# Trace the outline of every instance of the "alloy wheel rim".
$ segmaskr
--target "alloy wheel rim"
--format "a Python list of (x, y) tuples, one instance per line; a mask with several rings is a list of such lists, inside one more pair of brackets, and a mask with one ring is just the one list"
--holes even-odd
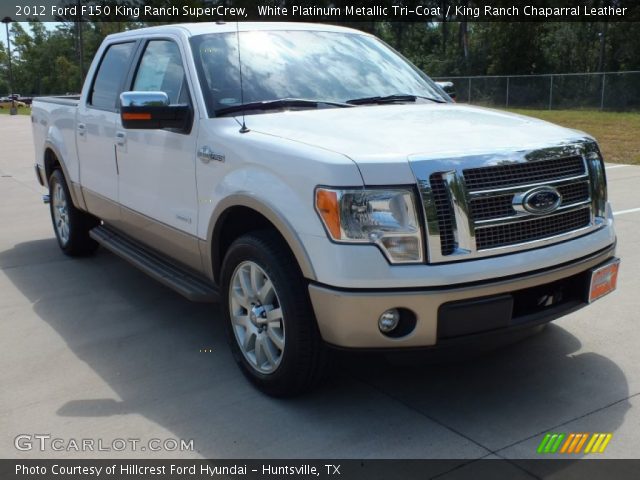
[(262, 374), (270, 374), (276, 371), (282, 361), (285, 345), (285, 330), (283, 314), (275, 288), (270, 278), (260, 266), (251, 261), (245, 261), (238, 265), (232, 275), (229, 292), (229, 304), (232, 326), (236, 341), (244, 357), (254, 370)]
[(54, 219), (54, 225), (61, 243), (64, 247), (68, 243), (70, 232), (68, 206), (66, 196), (63, 188), (61, 184), (57, 183), (54, 190), (52, 201), (52, 208)]

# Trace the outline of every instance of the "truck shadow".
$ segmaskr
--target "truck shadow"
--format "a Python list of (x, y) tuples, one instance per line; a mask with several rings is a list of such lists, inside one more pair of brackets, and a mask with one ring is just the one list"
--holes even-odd
[[(262, 395), (249, 385), (236, 367), (227, 347), (220, 312), (216, 305), (192, 304), (102, 249), (92, 258), (68, 260), (53, 249), (54, 239), (24, 242), (0, 254), (3, 272), (31, 304), (36, 315), (59, 335), (72, 353), (84, 362), (115, 392), (115, 398), (93, 398), (89, 391), (68, 391), (65, 400), (49, 413), (53, 416), (94, 419), (96, 438), (107, 423), (124, 438), (137, 436), (128, 415), (143, 416), (176, 438), (193, 439), (198, 454), (208, 458), (329, 458), (410, 458), (457, 457), (476, 458), (557, 426), (629, 395), (625, 375), (613, 361), (595, 353), (580, 353), (580, 340), (555, 324), (533, 338), (463, 361), (436, 363), (420, 357), (399, 363), (383, 356), (339, 353), (337, 366), (325, 384), (312, 394), (293, 400), (275, 400)], [(617, 409), (606, 419), (606, 431), (613, 432), (622, 424), (628, 404)], [(55, 372), (42, 365), (42, 375), (73, 376), (73, 372)], [(166, 452), (153, 455), (176, 458), (180, 452)], [(37, 252), (50, 251), (46, 259)]]

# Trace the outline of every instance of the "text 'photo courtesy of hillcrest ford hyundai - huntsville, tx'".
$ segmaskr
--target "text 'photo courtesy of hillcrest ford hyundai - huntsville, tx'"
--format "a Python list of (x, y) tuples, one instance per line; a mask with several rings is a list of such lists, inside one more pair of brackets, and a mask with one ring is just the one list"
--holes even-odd
[(223, 22), (158, 26), (109, 35), (96, 53), (80, 96), (35, 98), (32, 110), (37, 179), (46, 187), (56, 238), (65, 255), (82, 257), (102, 245), (193, 301), (221, 303), (234, 360), (258, 389), (275, 396), (295, 395), (310, 389), (321, 378), (334, 348), (387, 351), (435, 348), (473, 339), (481, 342), (495, 333), (532, 329), (585, 306), (615, 289), (619, 262), (615, 255), (616, 241), (601, 152), (595, 139), (584, 133), (520, 115), (454, 103), (444, 90), (393, 49), (372, 35), (346, 28), (319, 24)]

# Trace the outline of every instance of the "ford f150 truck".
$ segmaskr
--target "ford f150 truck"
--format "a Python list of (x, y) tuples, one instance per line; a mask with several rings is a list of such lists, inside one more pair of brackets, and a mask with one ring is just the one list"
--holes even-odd
[(586, 134), (526, 117), (453, 103), (427, 76), (376, 37), (352, 29), (314, 24), (219, 23), (161, 26), (109, 35), (98, 50), (79, 98), (40, 98), (33, 102), (32, 122), (36, 149), (36, 175), (47, 188), (55, 234), (63, 252), (74, 257), (90, 254), (101, 244), (193, 301), (220, 301), (234, 357), (244, 373), (259, 388), (272, 395), (293, 395), (313, 386), (326, 364), (328, 347), (385, 350), (436, 347), (500, 332), (536, 327), (583, 306), (615, 288), (618, 266), (612, 213), (608, 203), (603, 159), (595, 140)]

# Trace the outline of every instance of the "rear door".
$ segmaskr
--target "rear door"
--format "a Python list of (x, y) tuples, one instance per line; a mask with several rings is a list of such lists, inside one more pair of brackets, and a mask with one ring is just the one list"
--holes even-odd
[(116, 138), (116, 126), (119, 121), (118, 98), (130, 68), (137, 43), (133, 41), (110, 44), (104, 50), (91, 85), (85, 94), (86, 99), (80, 102), (77, 115), (76, 132), (78, 155), (80, 162), (80, 177), (88, 210), (106, 221), (116, 221), (119, 217), (118, 196), (118, 169), (115, 152)]

